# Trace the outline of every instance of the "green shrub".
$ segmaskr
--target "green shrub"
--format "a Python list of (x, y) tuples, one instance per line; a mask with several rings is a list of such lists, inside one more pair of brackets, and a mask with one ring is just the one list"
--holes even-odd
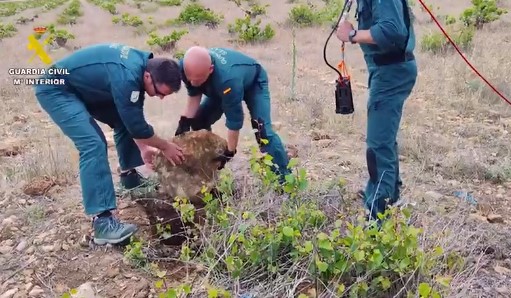
[(76, 24), (77, 19), (84, 14), (81, 8), (81, 4), (79, 0), (72, 0), (69, 6), (59, 15), (57, 19), (57, 23), (62, 24)]
[(158, 0), (158, 4), (162, 5), (163, 6), (180, 6), (182, 2), (182, 0)]
[(0, 40), (7, 38), (12, 37), (17, 33), (17, 29), (16, 28), (13, 24), (4, 24), (0, 23)]
[(260, 27), (261, 19), (256, 20), (253, 22), (249, 15), (244, 18), (237, 18), (233, 23), (228, 25), (228, 29), (229, 33), (237, 35), (239, 41), (248, 42), (257, 42), (266, 41), (272, 39), (275, 35), (275, 31), (272, 26), (268, 24), (262, 28)]
[(508, 12), (505, 9), (499, 8), (495, 0), (471, 0), (472, 7), (468, 8), (461, 13), (460, 20), (467, 26), (474, 26), (478, 29), (482, 29), (483, 25), (497, 20), (502, 15)]
[(223, 15), (218, 14), (214, 12), (210, 9), (206, 7), (199, 3), (191, 3), (184, 7), (184, 8), (180, 13), (177, 19), (172, 21), (172, 23), (179, 24), (212, 24), (216, 25), (223, 19)]
[(123, 13), (120, 18), (116, 16), (112, 18), (112, 22), (116, 24), (121, 23), (122, 25), (129, 26), (138, 27), (143, 25), (143, 21), (137, 16), (133, 16), (128, 13)]
[[(449, 41), (442, 32), (436, 32), (425, 34), (421, 40), (420, 45), (421, 50), (431, 52), (436, 54), (441, 53), (445, 53), (453, 49), (453, 48)], [(467, 50), (471, 48), (473, 40), (476, 30), (474, 27), (462, 27), (459, 29), (453, 29), (453, 27), (449, 27), (446, 31), (454, 42), (459, 48), (463, 50)]]
[(300, 4), (300, 5), (295, 6), (290, 10), (289, 14), (289, 18), (292, 24), (295, 24), (301, 26), (311, 26), (317, 23), (318, 23), (318, 17), (317, 13), (312, 10), (310, 6), (304, 4)]
[(116, 7), (116, 4), (120, 4), (124, 3), (124, 0), (87, 0), (90, 2), (104, 10), (108, 11), (110, 14), (115, 15), (119, 13)]
[(186, 30), (173, 30), (170, 34), (163, 36), (159, 36), (154, 32), (149, 33), (149, 37), (151, 37), (147, 40), (147, 44), (151, 46), (155, 46), (156, 45), (160, 47), (163, 51), (169, 51), (174, 49), (176, 45), (176, 44), (182, 37), (188, 33), (188, 31)]

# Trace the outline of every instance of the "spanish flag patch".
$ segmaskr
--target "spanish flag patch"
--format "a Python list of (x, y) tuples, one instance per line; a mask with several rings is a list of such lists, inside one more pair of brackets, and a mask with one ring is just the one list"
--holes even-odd
[(223, 93), (224, 95), (229, 93), (231, 90), (231, 88), (228, 88), (224, 90)]

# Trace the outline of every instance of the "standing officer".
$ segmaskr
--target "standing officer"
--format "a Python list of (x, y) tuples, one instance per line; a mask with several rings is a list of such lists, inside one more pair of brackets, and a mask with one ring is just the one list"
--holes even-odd
[(145, 121), (143, 106), (146, 92), (151, 96), (157, 96), (161, 98), (180, 90), (181, 82), (180, 71), (177, 62), (164, 58), (155, 58), (152, 53), (119, 44), (98, 44), (78, 50), (54, 64), (52, 68), (66, 69), (70, 75), (45, 75), (44, 78), (61, 78), (65, 80), (65, 85), (39, 85), (34, 88), (38, 102), (65, 135), (72, 140), (80, 155), (80, 180), (84, 208), (87, 215), (94, 216), (93, 226), (95, 243), (101, 245), (108, 243), (115, 244), (123, 242), (136, 232), (137, 228), (134, 224), (121, 223), (112, 216), (111, 210), (116, 209), (116, 198), (107, 153), (107, 145), (105, 137), (95, 120), (105, 123), (114, 129), (114, 139), (122, 172), (121, 182), (125, 188), (135, 188), (142, 182), (135, 168), (144, 164), (150, 165), (156, 149), (161, 150), (166, 157), (174, 163), (180, 163), (183, 157), (181, 150), (178, 146), (162, 139), (155, 134), (153, 127)]
[(417, 74), (417, 68), (413, 53), (415, 46), (415, 33), (410, 18), (411, 13), (407, 4), (406, 0), (357, 0), (358, 31), (349, 21), (341, 21), (338, 26), (337, 33), (338, 39), (344, 42), (358, 43), (363, 51), (369, 74), (369, 97), (367, 107), (367, 146), (366, 155), (369, 178), (363, 197), (371, 219), (377, 220), (377, 213), (384, 213), (387, 206), (396, 203), (400, 197), (400, 183), (397, 136), (400, 124), (404, 102), (409, 96), (416, 82)]
[[(287, 153), (277, 133), (273, 131), (271, 121), (271, 105), (267, 74), (263, 67), (254, 59), (234, 50), (225, 48), (205, 48), (196, 46), (190, 48), (180, 62), (182, 69), (182, 77), (187, 89), (189, 97), (186, 109), (179, 121), (176, 136), (192, 129), (197, 130), (204, 129), (211, 130), (211, 125), (220, 119), (224, 112), (226, 119), (228, 150), (224, 154), (221, 163), (221, 168), (235, 155), (239, 137), (239, 131), (242, 127), (244, 119), (242, 101), (244, 100), (250, 113), (252, 128), (256, 130), (255, 136), (262, 152), (266, 152), (273, 157), (273, 161), (278, 167), (271, 168), (279, 177), (282, 184), (285, 180), (285, 175), (289, 173)], [(202, 99), (202, 94), (207, 95)]]

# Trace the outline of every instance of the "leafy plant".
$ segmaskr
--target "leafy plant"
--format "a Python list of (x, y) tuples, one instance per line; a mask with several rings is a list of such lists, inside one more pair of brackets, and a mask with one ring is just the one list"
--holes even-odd
[[(448, 39), (444, 36), (442, 32), (432, 32), (423, 36), (420, 43), (421, 50), (431, 52), (436, 54), (441, 53), (445, 53), (448, 51), (453, 49)], [(449, 28), (447, 31), (449, 35), (458, 47), (464, 50), (468, 50), (472, 45), (473, 38), (475, 34), (475, 27), (463, 27), (460, 29)]]
[(116, 7), (116, 4), (120, 4), (124, 3), (124, 0), (87, 0), (90, 2), (104, 10), (108, 11), (109, 13), (113, 15), (117, 15), (119, 13)]
[(223, 15), (215, 13), (215, 12), (199, 3), (191, 3), (184, 7), (184, 8), (176, 19), (169, 22), (171, 24), (191, 24), (195, 25), (200, 24), (205, 24), (211, 26), (216, 26), (223, 19)]
[(163, 51), (169, 51), (174, 49), (176, 45), (176, 44), (182, 37), (188, 33), (188, 30), (173, 30), (170, 34), (162, 36), (159, 36), (154, 32), (149, 33), (149, 39), (147, 40), (147, 44), (151, 46), (155, 46), (156, 45), (160, 47)]
[(252, 18), (254, 18), (261, 15), (265, 15), (267, 11), (267, 8), (271, 5), (267, 4), (263, 5), (259, 4), (255, 1), (246, 1), (248, 5), (247, 6), (249, 7), (245, 7), (242, 0), (229, 0), (229, 1), (234, 3), (248, 16)]
[(57, 19), (57, 23), (62, 24), (76, 24), (77, 19), (84, 14), (81, 8), (81, 4), (79, 0), (72, 0), (69, 6), (59, 15)]
[(460, 20), (467, 26), (474, 26), (478, 29), (480, 29), (484, 26), (482, 25), (498, 20), (499, 17), (507, 12), (506, 10), (498, 7), (496, 0), (471, 0), (472, 7), (468, 8), (461, 13)]
[[(48, 38), (48, 42), (51, 44), (56, 44), (61, 47), (65, 46), (66, 45), (68, 40), (76, 39), (75, 38), (75, 36), (71, 33), (69, 32), (65, 29), (57, 29), (55, 25), (56, 24), (50, 24), (46, 26), (46, 31), (44, 34), (49, 34)], [(34, 34), (36, 39), (40, 39), (41, 38), (43, 34), (38, 34)]]
[(17, 32), (17, 31), (16, 27), (12, 24), (4, 24), (0, 23), (0, 40), (14, 36)]
[(246, 42), (255, 42), (266, 41), (272, 39), (275, 35), (275, 31), (272, 26), (268, 24), (263, 28), (260, 27), (261, 19), (256, 20), (253, 22), (249, 15), (244, 18), (237, 18), (234, 23), (228, 25), (228, 29), (229, 33), (233, 34), (237, 34), (239, 40)]
[(122, 25), (129, 26), (138, 27), (142, 25), (143, 25), (143, 21), (137, 16), (131, 15), (128, 13), (124, 13), (119, 17), (115, 16), (112, 18), (112, 22), (116, 24), (121, 23)]
[(182, 0), (158, 0), (158, 4), (162, 5), (163, 6), (180, 6), (182, 2)]
[(311, 26), (315, 24), (319, 23), (319, 18), (317, 13), (308, 5), (300, 4), (295, 6), (290, 10), (289, 15), (289, 19), (292, 24), (302, 26)]

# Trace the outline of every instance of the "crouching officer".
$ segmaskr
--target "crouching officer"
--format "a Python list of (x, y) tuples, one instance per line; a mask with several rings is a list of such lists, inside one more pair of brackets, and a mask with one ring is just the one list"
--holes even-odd
[(157, 96), (162, 99), (167, 95), (179, 91), (181, 84), (180, 70), (177, 62), (164, 58), (154, 58), (152, 53), (143, 51), (120, 44), (97, 44), (79, 50), (50, 66), (54, 68), (68, 69), (69, 74), (62, 76), (45, 74), (44, 78), (59, 78), (65, 80), (65, 85), (39, 85), (34, 88), (38, 102), (64, 134), (72, 141), (79, 152), (80, 181), (84, 208), (87, 215), (94, 216), (93, 226), (95, 243), (100, 245), (108, 243), (115, 244), (123, 242), (136, 232), (137, 228), (134, 224), (123, 223), (113, 217), (111, 211), (116, 209), (116, 198), (107, 153), (107, 145), (105, 137), (95, 120), (105, 123), (114, 129), (114, 139), (122, 172), (121, 182), (125, 188), (136, 188), (141, 182), (140, 176), (134, 169), (138, 166), (151, 163), (154, 154), (159, 148), (167, 158), (175, 163), (180, 163), (184, 155), (179, 147), (158, 137), (151, 126), (144, 119), (143, 106), (146, 92), (151, 96)]
[(220, 119), (224, 112), (226, 120), (228, 148), (221, 161), (221, 168), (235, 155), (239, 137), (239, 131), (242, 127), (244, 118), (242, 102), (244, 100), (250, 113), (252, 128), (256, 129), (255, 136), (261, 151), (269, 154), (277, 166), (272, 169), (280, 178), (281, 183), (284, 182), (285, 175), (289, 173), (288, 167), (288, 157), (279, 135), (272, 129), (271, 116), (271, 105), (267, 74), (263, 67), (254, 59), (234, 50), (226, 48), (212, 48), (208, 49), (196, 46), (189, 49), (180, 63), (182, 70), (182, 77), (188, 92), (189, 97), (186, 109), (180, 119), (176, 133), (178, 135), (190, 130), (211, 129), (211, 125)]
[(411, 93), (417, 79), (417, 67), (413, 53), (415, 46), (415, 36), (410, 17), (411, 13), (406, 0), (357, 0), (358, 31), (354, 29), (351, 23), (347, 21), (341, 21), (337, 30), (337, 38), (344, 42), (358, 43), (363, 51), (369, 74), (369, 97), (367, 105), (367, 144), (366, 155), (369, 178), (365, 190), (362, 194), (371, 219), (377, 219), (377, 213), (384, 213), (387, 206), (395, 203), (399, 200), (401, 181), (399, 171), (399, 163), (397, 137), (404, 103)]

